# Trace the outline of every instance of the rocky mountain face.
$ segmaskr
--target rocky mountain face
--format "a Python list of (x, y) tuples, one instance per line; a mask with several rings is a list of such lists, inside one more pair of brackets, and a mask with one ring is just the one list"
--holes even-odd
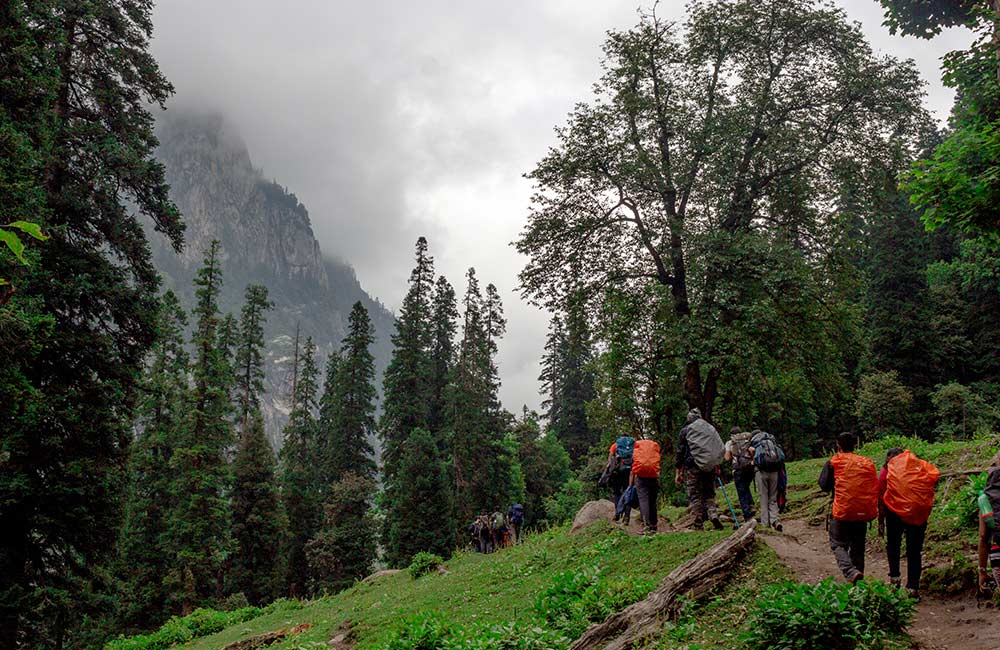
[(363, 290), (352, 268), (345, 262), (326, 258), (314, 236), (307, 210), (289, 190), (265, 178), (260, 170), (254, 168), (245, 143), (219, 115), (169, 114), (156, 125), (160, 146), (156, 156), (164, 163), (171, 194), (187, 224), (184, 249), (179, 255), (170, 248), (163, 237), (150, 231), (155, 263), (163, 275), (165, 287), (173, 288), (189, 310), (194, 304), (193, 278), (212, 239), (220, 240), (225, 284), (220, 301), (221, 309), (238, 317), (247, 283), (265, 284), (276, 307), (269, 313), (265, 334), (267, 345), (265, 412), (268, 434), (276, 448), (281, 445), (281, 430), (287, 418), (294, 339), (297, 327), (303, 339), (310, 335), (317, 344), (322, 383), (326, 359), (339, 346), (346, 333), (347, 317), (354, 302), (360, 300), (368, 310), (374, 324), (376, 340), (373, 349), (379, 380), (391, 353), (392, 314)]

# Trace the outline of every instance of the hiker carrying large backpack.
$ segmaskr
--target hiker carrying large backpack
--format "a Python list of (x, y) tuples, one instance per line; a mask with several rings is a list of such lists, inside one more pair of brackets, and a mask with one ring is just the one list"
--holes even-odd
[(522, 529), (524, 521), (524, 506), (519, 503), (513, 503), (508, 510), (507, 517), (512, 534), (514, 544), (521, 544), (523, 540), (522, 537)]
[(756, 472), (756, 483), (760, 505), (761, 524), (781, 532), (782, 528), (779, 519), (779, 487), (785, 456), (783, 451), (773, 436), (767, 432), (755, 430), (751, 439), (750, 447)]
[(725, 460), (732, 462), (733, 470), (733, 480), (745, 522), (751, 520), (755, 514), (752, 494), (750, 486), (754, 479), (753, 459), (750, 450), (751, 433), (742, 431), (739, 426), (733, 426), (730, 432), (730, 439), (725, 446)]
[(679, 486), (685, 484), (690, 509), (695, 515), (694, 528), (703, 530), (705, 518), (709, 519), (717, 531), (722, 529), (715, 502), (715, 482), (720, 473), (720, 466), (724, 458), (725, 447), (716, 429), (708, 422), (701, 418), (700, 411), (696, 408), (688, 412), (687, 422), (678, 435), (675, 471), (675, 483)]
[(635, 441), (629, 486), (635, 486), (639, 503), (639, 508), (643, 521), (645, 534), (652, 534), (657, 532), (658, 520), (657, 503), (661, 455), (659, 444), (652, 440), (643, 439)]
[(985, 491), (978, 498), (978, 504), (980, 513), (979, 526), (978, 560), (979, 572), (978, 581), (980, 592), (985, 594), (988, 590), (989, 578), (992, 577), (993, 589), (1000, 585), (1000, 452), (993, 459), (992, 466), (988, 473)]
[[(634, 454), (635, 438), (623, 434), (611, 446), (609, 450), (608, 467), (609, 478), (608, 483), (611, 488), (613, 501), (617, 506), (621, 500), (622, 495), (630, 482)], [(615, 521), (620, 520), (627, 526), (630, 520), (631, 507), (627, 507), (619, 514), (616, 508)]]
[(838, 565), (846, 579), (853, 584), (864, 578), (865, 558), (865, 545), (868, 523), (877, 518), (878, 510), (878, 480), (874, 463), (869, 459), (854, 453), (858, 439), (853, 433), (845, 432), (837, 437), (838, 452), (823, 466), (818, 483), (822, 490), (834, 493), (831, 518), (829, 522), (829, 541)]
[(911, 597), (919, 598), (919, 586), (922, 569), (922, 552), (928, 519), (934, 503), (935, 488), (941, 472), (932, 464), (920, 459), (910, 451), (892, 447), (887, 452), (886, 460), (879, 476), (879, 514), (878, 531), (880, 537), (885, 535), (890, 584), (896, 587), (901, 587), (900, 559), (902, 541), (905, 535), (907, 554), (907, 580), (906, 587)]

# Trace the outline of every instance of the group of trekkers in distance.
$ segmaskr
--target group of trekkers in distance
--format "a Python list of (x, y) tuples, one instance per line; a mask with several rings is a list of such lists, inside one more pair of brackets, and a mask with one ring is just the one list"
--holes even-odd
[[(865, 578), (865, 545), (869, 524), (877, 519), (878, 535), (885, 538), (890, 585), (906, 589), (911, 597), (919, 598), (923, 545), (940, 471), (932, 464), (906, 449), (890, 448), (880, 472), (873, 461), (854, 452), (858, 443), (857, 435), (847, 432), (836, 436), (837, 452), (825, 464), (818, 479), (819, 487), (833, 496), (827, 523), (830, 547), (845, 579), (854, 584)], [(685, 488), (696, 531), (709, 521), (716, 530), (724, 528), (715, 501), (715, 486), (725, 489), (722, 477), (723, 462), (732, 463), (733, 476), (744, 524), (756, 516), (750, 484), (755, 482), (759, 499), (759, 523), (781, 533), (780, 513), (784, 510), (786, 485), (785, 455), (774, 436), (761, 430), (744, 431), (734, 426), (726, 444), (712, 424), (702, 418), (698, 409), (691, 409), (677, 439), (674, 483)], [(632, 509), (638, 508), (642, 517), (644, 534), (656, 533), (658, 524), (657, 502), (661, 457), (659, 443), (639, 436), (621, 436), (610, 446), (607, 464), (598, 484), (610, 487), (615, 505), (615, 520), (628, 526)], [(1000, 452), (994, 458), (983, 494), (979, 498), (979, 587), (984, 592), (1000, 586)], [(906, 583), (901, 576), (901, 557), (904, 538), (906, 546)], [(725, 494), (733, 521), (738, 524), (736, 511)]]
[[(724, 444), (716, 428), (702, 417), (699, 409), (691, 409), (677, 439), (675, 465), (675, 484), (685, 488), (690, 510), (695, 518), (692, 527), (701, 531), (707, 521), (717, 530), (723, 528), (715, 501), (715, 486), (725, 487), (722, 480), (722, 466), (724, 462), (732, 462), (734, 480), (744, 523), (755, 517), (754, 504), (750, 486), (755, 477), (761, 505), (761, 523), (780, 531), (779, 512), (784, 509), (786, 478), (784, 467), (784, 453), (772, 434), (758, 430), (744, 432), (738, 427), (732, 428), (730, 441)], [(659, 524), (656, 508), (660, 469), (660, 447), (655, 441), (622, 435), (611, 446), (606, 467), (599, 482), (610, 487), (616, 507), (614, 519), (628, 525), (633, 507), (639, 508), (646, 534), (655, 533)], [(739, 523), (735, 510), (730, 506), (733, 523)]]
[(514, 503), (508, 509), (506, 516), (498, 510), (492, 513), (484, 513), (477, 517), (467, 528), (473, 548), (479, 553), (491, 553), (502, 548), (523, 542), (523, 526), (525, 513), (523, 505), (519, 503)]

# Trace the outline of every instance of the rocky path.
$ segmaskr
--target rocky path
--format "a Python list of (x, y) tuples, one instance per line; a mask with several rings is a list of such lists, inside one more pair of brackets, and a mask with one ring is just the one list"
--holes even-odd
[[(970, 595), (952, 599), (925, 596), (918, 605), (914, 622), (908, 632), (921, 650), (1000, 650), (1000, 609), (978, 609), (975, 597)], [(792, 570), (801, 582), (816, 583), (828, 577), (840, 575), (829, 547), (826, 530), (822, 527), (811, 526), (800, 520), (783, 521), (784, 534), (761, 534), (762, 538)], [(866, 575), (871, 579), (887, 580), (888, 569), (884, 553), (869, 550), (866, 560)]]

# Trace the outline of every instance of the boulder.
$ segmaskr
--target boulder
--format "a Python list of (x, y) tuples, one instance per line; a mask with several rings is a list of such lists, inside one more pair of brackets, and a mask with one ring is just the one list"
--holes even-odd
[(283, 640), (288, 636), (300, 633), (311, 628), (311, 624), (305, 623), (289, 628), (281, 629), (254, 636), (249, 638), (226, 645), (222, 650), (259, 650)]
[(603, 499), (588, 502), (579, 510), (574, 519), (571, 529), (572, 534), (598, 521), (613, 521), (615, 512), (615, 505), (609, 500)]
[(368, 583), (373, 582), (377, 580), (382, 577), (387, 576), (393, 575), (403, 572), (399, 569), (389, 569), (387, 570), (381, 570), (374, 573), (368, 576), (361, 581), (363, 583)]

